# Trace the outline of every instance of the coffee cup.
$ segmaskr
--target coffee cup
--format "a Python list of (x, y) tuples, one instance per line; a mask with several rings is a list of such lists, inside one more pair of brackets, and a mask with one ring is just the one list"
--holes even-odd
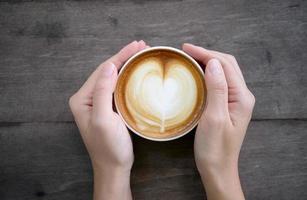
[(204, 78), (204, 72), (200, 66), (191, 56), (180, 50), (172, 47), (162, 46), (155, 46), (139, 52), (126, 61), (119, 73), (114, 95), (115, 105), (118, 113), (121, 117), (128, 128), (136, 134), (144, 138), (155, 141), (167, 141), (179, 138), (190, 132), (197, 124), (205, 107), (206, 95), (206, 88)]

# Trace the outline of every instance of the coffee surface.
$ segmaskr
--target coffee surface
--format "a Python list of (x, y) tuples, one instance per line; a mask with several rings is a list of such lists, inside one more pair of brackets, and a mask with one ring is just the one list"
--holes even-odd
[(115, 93), (115, 99), (117, 106), (126, 122), (134, 130), (146, 136), (154, 138), (164, 138), (173, 137), (180, 134), (191, 127), (199, 117), (203, 106), (205, 89), (202, 75), (194, 65), (186, 58), (173, 52), (160, 50), (158, 51), (153, 51), (137, 57), (126, 67), (119, 77)]

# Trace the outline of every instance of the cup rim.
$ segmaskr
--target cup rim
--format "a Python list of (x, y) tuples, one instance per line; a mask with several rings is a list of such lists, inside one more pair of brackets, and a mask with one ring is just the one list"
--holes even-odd
[[(179, 49), (173, 47), (167, 46), (153, 46), (155, 47), (150, 47), (140, 51), (129, 58), (120, 69), (119, 73), (118, 74), (118, 80), (124, 71), (124, 70), (130, 63), (133, 60), (137, 57), (147, 52), (158, 50), (167, 50), (175, 52), (185, 57), (190, 61), (192, 62), (194, 66), (198, 68), (198, 70), (203, 78), (204, 78), (204, 72), (200, 65), (199, 65), (195, 59), (183, 51)], [(122, 115), (120, 110), (118, 109), (117, 100), (116, 96), (114, 95), (114, 99), (115, 105), (117, 112), (127, 127), (135, 134), (143, 138), (148, 140), (162, 142), (167, 141), (171, 141), (177, 139), (186, 135), (193, 129), (198, 125), (200, 118), (188, 129), (184, 132), (178, 135), (172, 137), (166, 138), (157, 138), (149, 137), (140, 133), (129, 125), (126, 121)], [(115, 87), (115, 89), (114, 93), (115, 93), (117, 87)]]

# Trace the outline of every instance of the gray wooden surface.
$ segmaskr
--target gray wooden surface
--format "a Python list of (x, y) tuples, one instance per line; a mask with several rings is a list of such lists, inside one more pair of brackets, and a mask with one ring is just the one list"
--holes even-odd
[[(117, 0), (93, 1), (24, 1), (20, 0), (6, 1), (0, 0), (0, 199), (90, 199), (92, 191), (92, 173), (88, 156), (68, 108), (68, 97), (77, 90), (99, 63), (113, 54), (124, 45), (135, 39), (143, 39), (151, 45), (166, 45), (178, 47), (184, 42), (191, 42), (209, 48), (230, 53), (237, 57), (248, 85), (255, 95), (257, 100), (253, 119), (242, 150), (240, 161), (240, 172), (243, 186), (247, 199), (307, 199), (307, 193), (307, 43), (307, 3), (303, 0), (272, 0), (268, 1), (238, 0), (223, 0), (209, 1), (193, 0), (149, 1), (139, 0), (121, 1)], [(135, 199), (204, 199), (204, 192), (193, 160), (193, 133), (173, 142), (162, 143), (150, 142), (133, 135), (136, 158), (132, 174), (132, 188)]]

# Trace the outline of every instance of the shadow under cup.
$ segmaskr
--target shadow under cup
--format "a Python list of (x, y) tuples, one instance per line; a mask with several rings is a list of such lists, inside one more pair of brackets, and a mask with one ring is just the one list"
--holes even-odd
[(117, 83), (114, 94), (115, 104), (117, 111), (129, 129), (138, 135), (149, 140), (160, 141), (167, 141), (179, 138), (192, 130), (197, 124), (204, 109), (206, 97), (206, 88), (204, 78), (204, 72), (196, 61), (191, 57), (181, 50), (170, 47), (159, 46), (149, 48), (137, 53), (126, 62), (119, 73)]

